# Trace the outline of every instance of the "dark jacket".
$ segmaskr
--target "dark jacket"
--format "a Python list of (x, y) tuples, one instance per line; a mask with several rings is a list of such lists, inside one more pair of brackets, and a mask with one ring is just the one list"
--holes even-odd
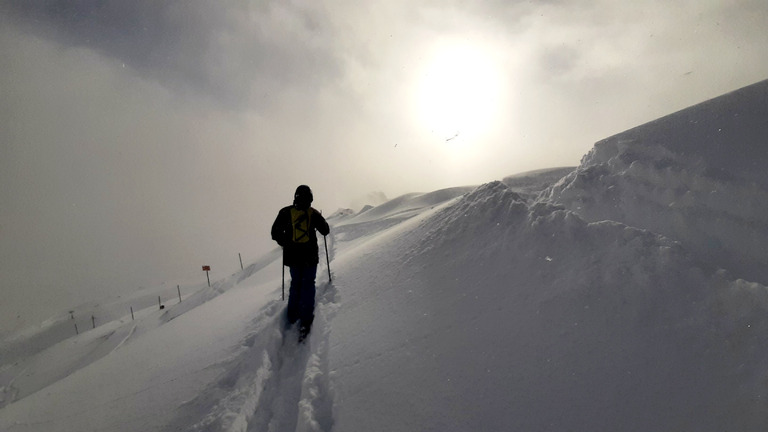
[(320, 213), (311, 207), (306, 210), (300, 210), (296, 205), (291, 205), (280, 210), (273, 224), (271, 231), (271, 236), (283, 249), (283, 264), (290, 267), (297, 266), (316, 266), (319, 262), (319, 252), (316, 231), (325, 236), (329, 234), (330, 230), (329, 225)]

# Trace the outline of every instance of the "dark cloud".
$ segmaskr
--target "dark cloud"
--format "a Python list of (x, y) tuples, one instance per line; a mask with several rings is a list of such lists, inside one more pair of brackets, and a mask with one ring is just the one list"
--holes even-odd
[(155, 80), (179, 94), (201, 96), (235, 109), (246, 107), (267, 108), (276, 93), (294, 89), (306, 91), (334, 80), (341, 73), (333, 47), (333, 29), (324, 10), (295, 6), (285, 1), (224, 3), (199, 0), (177, 2), (102, 0), (33, 0), (24, 2), (4, 1), (0, 6), (15, 21), (29, 31), (55, 41), (61, 45), (89, 48), (139, 71), (147, 79)]

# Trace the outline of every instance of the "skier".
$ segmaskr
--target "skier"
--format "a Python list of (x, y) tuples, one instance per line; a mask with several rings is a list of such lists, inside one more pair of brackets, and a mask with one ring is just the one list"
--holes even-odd
[(279, 212), (273, 224), (271, 231), (271, 236), (283, 249), (283, 265), (289, 266), (291, 278), (287, 311), (287, 321), (289, 325), (299, 323), (299, 342), (303, 341), (309, 333), (314, 318), (315, 296), (315, 281), (319, 257), (319, 251), (315, 230), (324, 236), (329, 235), (330, 229), (328, 224), (321, 214), (310, 206), (313, 200), (313, 195), (309, 186), (301, 185), (295, 191), (293, 205), (282, 208)]

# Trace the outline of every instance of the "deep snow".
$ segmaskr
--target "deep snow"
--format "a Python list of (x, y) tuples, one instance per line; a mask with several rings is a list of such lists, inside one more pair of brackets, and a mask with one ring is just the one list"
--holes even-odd
[(564, 205), (589, 221), (614, 220), (669, 236), (681, 242), (700, 259), (732, 271), (740, 277), (768, 284), (768, 177), (768, 80), (750, 86), (600, 141), (583, 159), (580, 166), (544, 195), (547, 200)]
[[(728, 430), (759, 430), (765, 426), (766, 341), (765, 286), (732, 280), (714, 269), (697, 264), (678, 243), (650, 232), (613, 222), (587, 223), (567, 210), (546, 204), (529, 205), (500, 183), (485, 185), (449, 207), (403, 225), (361, 247), (349, 259), (337, 259), (338, 285), (344, 308), (334, 319), (331, 337), (331, 370), (338, 371), (336, 430)], [(380, 271), (367, 273), (375, 265)]]
[(2, 345), (0, 431), (410, 431), (414, 430), (625, 431), (762, 431), (768, 428), (768, 295), (763, 268), (768, 221), (764, 208), (767, 183), (766, 81), (601, 141), (573, 172), (554, 184), (552, 178), (568, 170), (531, 173), (480, 186), (406, 195), (361, 212), (341, 211), (328, 218), (334, 228), (328, 240), (333, 282), (324, 267), (319, 270), (317, 320), (307, 344), (297, 346), (294, 332), (283, 329), (279, 254), (277, 249), (242, 271), (161, 310), (146, 308), (134, 320), (124, 316), (66, 340), (56, 332), (24, 334)]

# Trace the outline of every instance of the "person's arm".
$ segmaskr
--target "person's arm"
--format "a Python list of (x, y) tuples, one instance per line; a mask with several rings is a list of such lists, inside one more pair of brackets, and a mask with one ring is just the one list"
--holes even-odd
[(330, 228), (327, 222), (324, 218), (319, 212), (315, 212), (317, 217), (313, 220), (315, 224), (315, 227), (320, 234), (324, 236), (328, 235), (330, 231)]
[(281, 210), (278, 214), (272, 226), (271, 231), (271, 235), (272, 239), (276, 241), (280, 246), (284, 247), (287, 243), (288, 239), (288, 235), (286, 229), (285, 211)]

